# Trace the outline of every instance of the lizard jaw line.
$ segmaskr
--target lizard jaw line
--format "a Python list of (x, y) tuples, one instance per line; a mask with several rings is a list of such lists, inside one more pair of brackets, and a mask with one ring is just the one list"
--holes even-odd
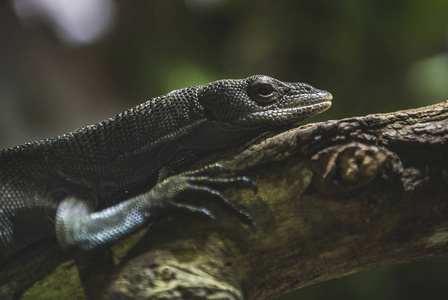
[(296, 123), (300, 121), (314, 116), (330, 108), (332, 104), (332, 102), (326, 99), (323, 99), (309, 105), (300, 106), (296, 107), (282, 108), (270, 110), (254, 112), (240, 119), (234, 123), (244, 124), (248, 122), (253, 123), (255, 119), (260, 124), (280, 125), (284, 125)]

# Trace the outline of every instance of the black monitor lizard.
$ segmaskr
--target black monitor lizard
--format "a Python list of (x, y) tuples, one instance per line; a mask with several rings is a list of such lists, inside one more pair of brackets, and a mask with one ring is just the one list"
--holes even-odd
[(0, 152), (0, 265), (21, 251), (44, 240), (56, 240), (61, 247), (88, 250), (95, 249), (129, 235), (158, 218), (174, 211), (183, 211), (203, 214), (213, 218), (213, 213), (207, 208), (184, 203), (182, 195), (192, 192), (220, 201), (234, 212), (247, 225), (255, 227), (250, 215), (225, 199), (218, 190), (224, 186), (251, 187), (251, 181), (244, 177), (221, 179), (207, 177), (192, 173), (182, 173), (187, 167), (205, 155), (218, 150), (246, 143), (262, 133), (311, 117), (328, 109), (331, 104), (331, 94), (303, 83), (287, 83), (260, 74), (244, 79), (215, 81), (201, 86), (194, 86), (173, 91), (165, 95), (155, 98), (105, 121), (59, 136), (10, 148)]

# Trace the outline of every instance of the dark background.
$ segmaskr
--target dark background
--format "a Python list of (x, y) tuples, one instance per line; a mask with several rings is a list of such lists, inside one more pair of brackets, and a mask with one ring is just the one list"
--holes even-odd
[[(332, 108), (312, 121), (319, 121), (424, 106), (448, 99), (448, 0), (394, 0), (283, 1), (227, 0), (128, 1), (98, 0), (11, 0), (0, 3), (0, 146), (4, 148), (66, 132), (104, 119), (151, 98), (179, 88), (225, 78), (241, 78), (256, 74), (266, 74), (285, 81), (302, 81), (331, 92), (334, 97)], [(407, 265), (382, 268), (305, 288), (280, 299), (448, 299), (448, 259), (438, 259)]]

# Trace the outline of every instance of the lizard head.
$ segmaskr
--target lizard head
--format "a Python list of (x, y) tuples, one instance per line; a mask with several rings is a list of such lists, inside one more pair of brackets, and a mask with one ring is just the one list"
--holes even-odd
[(198, 100), (204, 109), (205, 117), (211, 120), (220, 121), (235, 125), (257, 127), (275, 127), (295, 123), (318, 114), (328, 109), (331, 105), (332, 96), (329, 92), (317, 89), (305, 83), (293, 83), (283, 82), (265, 75), (255, 75), (245, 79), (235, 80), (219, 80), (200, 87), (198, 91)]

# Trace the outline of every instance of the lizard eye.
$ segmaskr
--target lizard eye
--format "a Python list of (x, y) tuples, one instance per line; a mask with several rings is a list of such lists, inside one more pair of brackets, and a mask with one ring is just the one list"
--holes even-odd
[(256, 101), (262, 104), (267, 104), (272, 102), (276, 100), (275, 93), (276, 95), (275, 90), (271, 83), (266, 80), (260, 79), (258, 79), (249, 85), (249, 93), (254, 99)]
[(273, 87), (271, 85), (265, 84), (260, 84), (260, 85), (256, 87), (256, 91), (259, 95), (264, 96), (269, 96), (273, 91)]

